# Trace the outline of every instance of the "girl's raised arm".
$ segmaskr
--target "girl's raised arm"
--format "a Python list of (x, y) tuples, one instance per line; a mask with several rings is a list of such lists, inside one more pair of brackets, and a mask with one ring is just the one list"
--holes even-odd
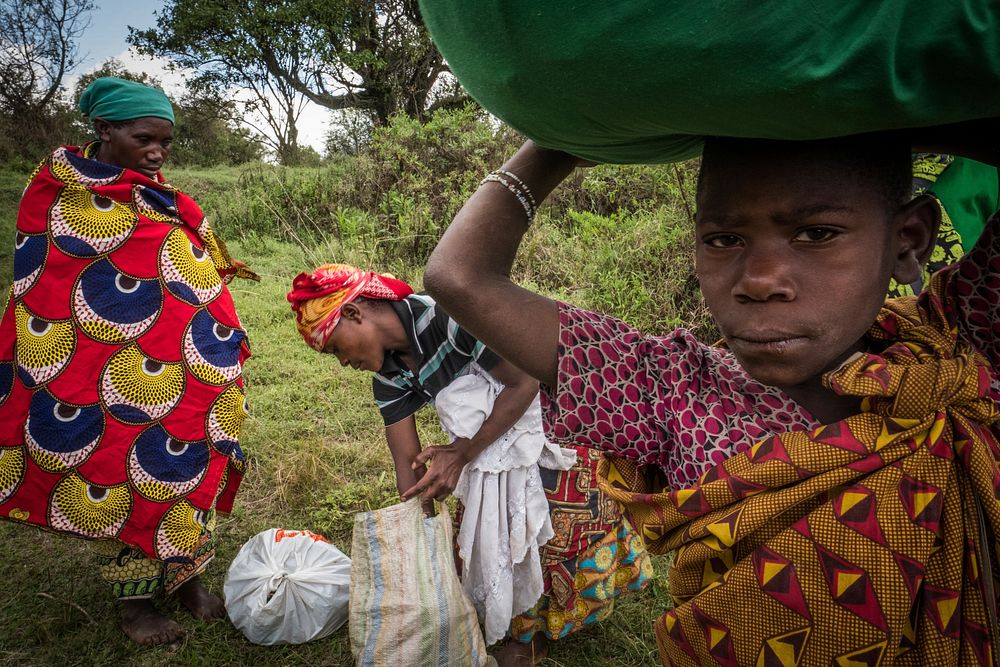
[(528, 140), (503, 166), (481, 185), (459, 212), (430, 257), (424, 277), (425, 288), (451, 317), (491, 349), (541, 382), (553, 387), (556, 381), (559, 322), (558, 306), (554, 301), (520, 287), (512, 282), (510, 275), (518, 247), (530, 221), (528, 214), (578, 165), (578, 159), (568, 154), (541, 148)]

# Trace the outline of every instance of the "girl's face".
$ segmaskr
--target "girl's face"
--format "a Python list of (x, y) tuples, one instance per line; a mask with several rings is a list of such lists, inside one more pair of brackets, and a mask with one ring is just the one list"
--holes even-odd
[(738, 164), (718, 163), (704, 176), (696, 223), (696, 270), (705, 300), (729, 346), (748, 373), (762, 383), (781, 388), (794, 397), (798, 390), (820, 386), (822, 374), (835, 368), (863, 346), (863, 339), (882, 305), (890, 278), (899, 270), (895, 217), (875, 187), (864, 187), (858, 179), (844, 176), (842, 166), (814, 157), (768, 155), (767, 159), (740, 159)]
[(173, 124), (167, 120), (155, 117), (144, 117), (116, 126), (105, 120), (96, 125), (102, 142), (99, 159), (104, 162), (136, 171), (152, 179), (170, 155), (173, 139)]

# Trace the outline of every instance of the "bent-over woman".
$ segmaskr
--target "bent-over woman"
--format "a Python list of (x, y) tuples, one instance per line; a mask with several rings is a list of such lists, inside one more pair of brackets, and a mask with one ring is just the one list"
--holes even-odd
[[(342, 365), (374, 373), (373, 394), (386, 426), (386, 436), (396, 469), (398, 488), (402, 498), (442, 499), (454, 491), (465, 466), (514, 425), (537, 399), (538, 383), (463, 330), (426, 294), (413, 294), (410, 286), (390, 276), (364, 271), (345, 265), (327, 265), (296, 277), (288, 297), (297, 316), (297, 325), (306, 342), (316, 350), (335, 355)], [(575, 447), (576, 463), (566, 470), (539, 468), (554, 535), (540, 551), (544, 594), (526, 610), (516, 610), (509, 629), (512, 640), (495, 656), (502, 665), (537, 664), (547, 652), (547, 643), (607, 617), (619, 595), (645, 587), (653, 571), (641, 537), (632, 530), (616, 504), (597, 490), (597, 452)], [(413, 414), (423, 405), (433, 402), (459, 378), (483, 371), (502, 385), (490, 412), (474, 436), (421, 450)]]

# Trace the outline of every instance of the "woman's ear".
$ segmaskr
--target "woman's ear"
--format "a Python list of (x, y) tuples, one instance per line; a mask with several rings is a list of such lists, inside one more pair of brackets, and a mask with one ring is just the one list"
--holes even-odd
[(104, 119), (100, 118), (95, 118), (93, 122), (93, 126), (99, 137), (102, 142), (106, 142), (110, 141), (112, 127), (111, 123)]
[(919, 280), (924, 265), (929, 259), (934, 248), (941, 220), (941, 210), (938, 201), (930, 195), (920, 195), (901, 207), (894, 217), (893, 239), (896, 244), (894, 255), (895, 259), (893, 277), (899, 284), (909, 284)]
[(345, 319), (357, 323), (361, 323), (364, 318), (364, 312), (356, 303), (350, 302), (341, 307), (341, 320)]

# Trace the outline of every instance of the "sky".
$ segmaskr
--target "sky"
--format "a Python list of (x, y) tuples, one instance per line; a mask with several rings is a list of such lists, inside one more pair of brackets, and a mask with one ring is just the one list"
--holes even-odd
[[(167, 60), (142, 57), (130, 50), (127, 40), (130, 26), (139, 29), (153, 28), (156, 21), (155, 12), (161, 12), (165, 3), (160, 0), (95, 0), (95, 10), (90, 13), (90, 24), (80, 40), (78, 47), (79, 65), (69, 73), (64, 82), (67, 89), (72, 89), (78, 77), (99, 67), (110, 58), (118, 59), (130, 72), (144, 72), (159, 79), (169, 94), (175, 94), (183, 88), (182, 76), (166, 69)], [(329, 116), (329, 111), (308, 102), (299, 121), (300, 141), (322, 152)]]

